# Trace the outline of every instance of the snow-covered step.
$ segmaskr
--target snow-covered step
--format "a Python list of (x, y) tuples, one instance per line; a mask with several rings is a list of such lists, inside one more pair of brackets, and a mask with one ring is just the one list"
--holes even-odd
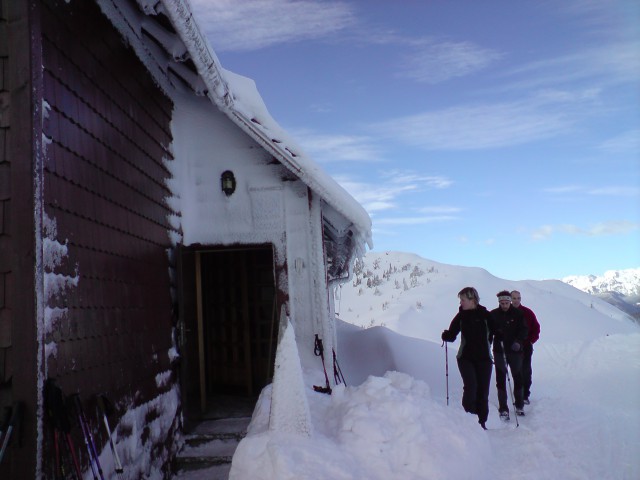
[(251, 417), (241, 417), (202, 421), (190, 433), (185, 436), (185, 445), (175, 458), (173, 480), (189, 480), (204, 478), (208, 480), (227, 479), (233, 456), (238, 444), (245, 434)]

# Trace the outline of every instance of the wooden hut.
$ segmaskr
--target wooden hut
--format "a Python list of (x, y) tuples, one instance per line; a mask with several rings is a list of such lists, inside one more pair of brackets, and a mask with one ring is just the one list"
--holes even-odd
[[(371, 222), (363, 208), (315, 165), (269, 117), (250, 81), (224, 71), (198, 27), (186, 0), (0, 0), (0, 410), (20, 413), (0, 466), (0, 478), (53, 478), (55, 466), (54, 434), (43, 392), (46, 379), (53, 379), (67, 396), (78, 394), (99, 452), (108, 442), (96, 411), (96, 398), (105, 393), (116, 407), (110, 420), (125, 469), (125, 478), (155, 478), (167, 469), (185, 420), (197, 419), (220, 394), (253, 397), (271, 380), (278, 332), (284, 319), (292, 321), (302, 361), (312, 368), (322, 368), (312, 353), (316, 334), (330, 352), (336, 342), (331, 287), (347, 279), (355, 257), (362, 254), (371, 236)], [(83, 451), (81, 431), (73, 422), (70, 433), (83, 468), (88, 468), (89, 455)]]

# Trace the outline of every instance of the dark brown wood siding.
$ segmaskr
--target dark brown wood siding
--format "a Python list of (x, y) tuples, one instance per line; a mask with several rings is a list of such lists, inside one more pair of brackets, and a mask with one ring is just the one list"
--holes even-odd
[[(45, 265), (45, 292), (49, 293), (47, 307), (61, 309), (64, 313), (54, 320), (52, 315), (45, 315), (45, 343), (52, 352), (45, 360), (48, 376), (55, 378), (65, 392), (78, 392), (88, 408), (93, 408), (95, 394), (106, 392), (121, 409), (133, 400), (136, 406), (151, 400), (171, 386), (157, 387), (155, 376), (172, 368), (168, 354), (172, 344), (173, 323), (169, 258), (166, 253), (170, 246), (167, 216), (171, 213), (164, 199), (171, 195), (165, 180), (171, 175), (163, 162), (170, 158), (172, 102), (157, 86), (131, 49), (127, 47), (93, 1), (42, 0), (42, 31), (44, 119), (43, 140), (45, 145), (43, 193), (47, 241), (64, 254), (57, 262)], [(102, 446), (105, 440), (95, 423), (94, 429)], [(66, 288), (59, 288), (63, 280), (67, 281)], [(131, 432), (119, 432), (120, 439)]]
[(38, 377), (40, 372), (37, 353), (37, 316), (35, 292), (36, 265), (35, 212), (39, 210), (38, 194), (34, 187), (40, 159), (35, 153), (40, 131), (35, 119), (39, 118), (33, 102), (41, 90), (39, 70), (40, 58), (37, 42), (39, 26), (33, 5), (26, 1), (2, 0), (0, 5), (0, 197), (0, 291), (0, 405), (3, 409), (21, 401), (24, 414), (19, 429), (12, 431), (12, 437), (0, 467), (0, 478), (35, 478), (37, 466), (36, 455), (38, 432)]

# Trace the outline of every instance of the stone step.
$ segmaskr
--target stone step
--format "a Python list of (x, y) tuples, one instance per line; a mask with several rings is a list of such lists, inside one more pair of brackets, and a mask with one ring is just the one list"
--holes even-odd
[(205, 474), (207, 479), (227, 478), (234, 452), (238, 444), (245, 434), (251, 417), (242, 417), (211, 420), (201, 422), (185, 435), (185, 444), (174, 460), (174, 480), (186, 480), (197, 472)]

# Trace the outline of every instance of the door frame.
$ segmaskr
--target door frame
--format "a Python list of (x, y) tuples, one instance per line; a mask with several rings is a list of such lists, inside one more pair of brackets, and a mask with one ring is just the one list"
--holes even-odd
[[(181, 355), (181, 393), (186, 417), (202, 415), (206, 410), (209, 399), (207, 383), (208, 379), (207, 366), (207, 346), (205, 336), (206, 322), (203, 304), (202, 256), (208, 253), (228, 253), (255, 250), (271, 250), (271, 269), (273, 293), (272, 300), (269, 354), (270, 359), (266, 375), (272, 378), (275, 360), (276, 345), (280, 319), (278, 313), (282, 308), (276, 272), (276, 253), (274, 244), (248, 244), (227, 246), (217, 245), (205, 246), (199, 245), (191, 247), (179, 246), (177, 258), (178, 272), (178, 295), (179, 321), (178, 336)], [(242, 271), (248, 273), (242, 280), (245, 284), (245, 290), (251, 287), (251, 268), (248, 264)], [(249, 362), (247, 382), (254, 382), (254, 375)], [(251, 331), (248, 341), (252, 345)], [(250, 317), (244, 320), (250, 322)]]

